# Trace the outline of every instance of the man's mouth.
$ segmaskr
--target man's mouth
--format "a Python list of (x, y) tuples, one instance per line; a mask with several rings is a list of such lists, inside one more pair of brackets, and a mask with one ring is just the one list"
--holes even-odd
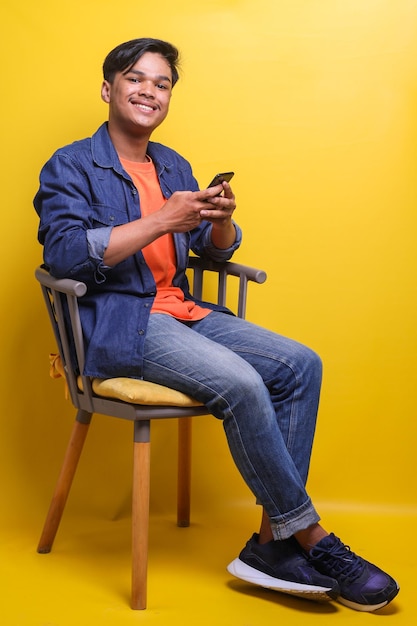
[(134, 106), (140, 110), (146, 113), (153, 112), (155, 109), (156, 108), (149, 105), (147, 105), (140, 103), (133, 103)]

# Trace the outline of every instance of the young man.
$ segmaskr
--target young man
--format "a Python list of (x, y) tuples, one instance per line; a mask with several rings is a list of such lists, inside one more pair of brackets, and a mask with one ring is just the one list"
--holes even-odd
[(150, 141), (151, 134), (166, 118), (173, 88), (178, 78), (178, 52), (172, 45), (156, 39), (138, 39), (122, 44), (109, 53), (104, 63), (103, 99), (109, 106), (109, 119), (93, 136), (58, 150), (43, 168), (34, 205), (40, 217), (39, 240), (44, 246), (44, 262), (54, 276), (75, 278), (87, 283), (88, 293), (80, 302), (80, 312), (87, 343), (85, 375), (104, 378), (115, 376), (142, 378), (179, 389), (204, 403), (223, 424), (234, 461), (263, 510), (260, 532), (254, 534), (238, 557), (228, 566), (229, 572), (243, 580), (288, 593), (319, 600), (336, 599), (355, 610), (370, 611), (383, 607), (399, 593), (397, 583), (380, 569), (359, 557), (319, 524), (319, 516), (305, 490), (316, 421), (321, 381), (320, 357), (302, 345), (240, 319), (217, 306), (192, 299), (185, 274), (189, 250), (218, 261), (228, 260), (240, 243), (242, 233), (232, 218), (236, 205), (230, 184), (226, 183), (200, 191), (188, 162), (170, 148)]

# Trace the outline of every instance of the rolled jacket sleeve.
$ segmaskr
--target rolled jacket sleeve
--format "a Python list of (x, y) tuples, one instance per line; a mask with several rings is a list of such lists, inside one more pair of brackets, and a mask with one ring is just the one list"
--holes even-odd
[(100, 262), (105, 267), (103, 263), (103, 258), (106, 250), (108, 246), (111, 233), (113, 227), (102, 227), (100, 228), (87, 230), (86, 234), (89, 254), (90, 257), (96, 261)]
[(223, 262), (229, 260), (232, 256), (235, 250), (240, 246), (242, 238), (242, 232), (239, 226), (234, 222), (233, 223), (236, 234), (235, 240), (232, 246), (226, 249), (222, 249), (218, 248), (212, 243), (211, 234), (211, 228), (204, 231), (203, 236), (203, 240), (202, 242), (204, 251), (204, 255), (215, 261), (219, 262)]

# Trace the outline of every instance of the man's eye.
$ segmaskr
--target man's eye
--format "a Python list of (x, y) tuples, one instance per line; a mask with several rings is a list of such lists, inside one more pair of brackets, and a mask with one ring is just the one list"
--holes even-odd
[(164, 84), (157, 84), (158, 89), (166, 90), (167, 88), (168, 87)]

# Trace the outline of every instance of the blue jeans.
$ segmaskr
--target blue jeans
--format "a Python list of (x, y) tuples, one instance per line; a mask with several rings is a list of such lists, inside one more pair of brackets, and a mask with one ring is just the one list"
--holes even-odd
[(211, 312), (205, 319), (189, 324), (183, 323), (167, 315), (151, 314), (145, 341), (144, 378), (183, 391), (204, 403), (215, 417), (222, 420), (231, 453), (236, 465), (249, 488), (268, 514), (275, 539), (284, 539), (318, 521), (319, 517), (305, 489), (314, 435), (320, 392), (322, 368), (320, 358), (307, 347), (239, 318), (219, 312)]

